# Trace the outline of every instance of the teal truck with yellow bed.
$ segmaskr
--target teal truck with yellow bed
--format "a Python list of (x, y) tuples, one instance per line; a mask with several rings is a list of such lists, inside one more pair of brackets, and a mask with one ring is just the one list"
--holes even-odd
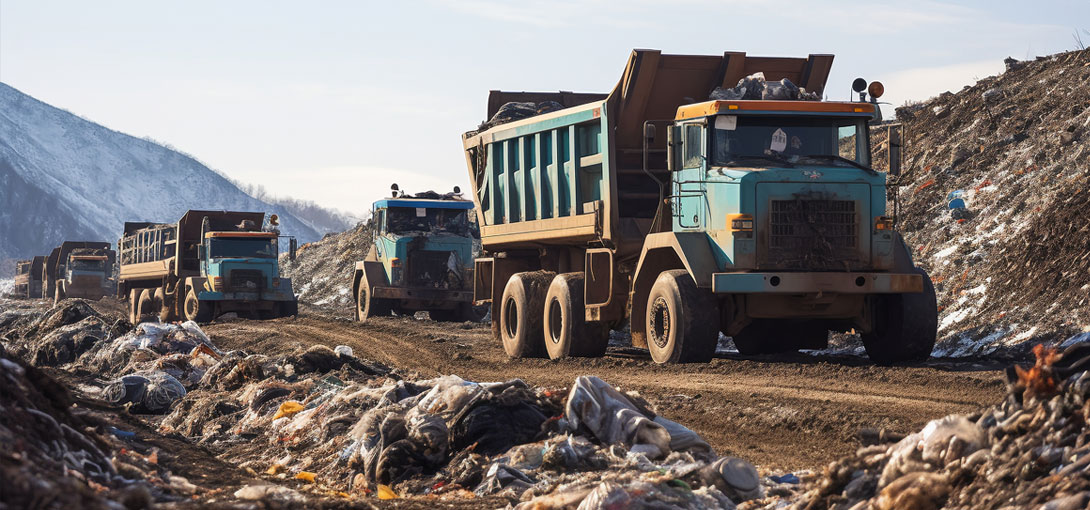
[(647, 348), (656, 363), (703, 362), (713, 358), (721, 332), (745, 355), (825, 347), (830, 331), (858, 331), (871, 359), (880, 364), (928, 358), (936, 339), (937, 311), (934, 287), (926, 273), (916, 266), (887, 209), (887, 174), (872, 169), (869, 128), (880, 116), (874, 100), (882, 86), (873, 82), (871, 101), (820, 101), (834, 56), (787, 58), (752, 57), (738, 51), (715, 55), (667, 55), (655, 50), (634, 50), (619, 83), (609, 94), (490, 92), (488, 117), (493, 118), (510, 104), (537, 105), (543, 113), (497, 125), (492, 121), (462, 136), (484, 253), (475, 261), (474, 288), (476, 302), (491, 305), (494, 335), (510, 356), (597, 356), (605, 352), (610, 330), (630, 324), (632, 345)]
[(363, 323), (374, 317), (389, 316), (393, 313), (410, 315), (426, 310), (434, 321), (480, 321), (488, 310), (473, 305), (472, 280), (476, 234), (467, 214), (473, 209), (473, 202), (458, 198), (460, 191), (456, 186), (454, 193), (442, 195), (430, 191), (412, 196), (399, 192), (398, 186), (393, 184), (393, 197), (374, 202), (372, 214), (374, 229), (372, 242), (365, 259), (356, 263), (352, 277), (355, 318)]

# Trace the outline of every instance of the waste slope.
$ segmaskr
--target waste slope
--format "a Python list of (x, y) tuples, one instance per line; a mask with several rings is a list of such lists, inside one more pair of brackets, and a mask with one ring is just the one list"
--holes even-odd
[(281, 262), (284, 273), (291, 278), (300, 302), (346, 313), (351, 309), (352, 297), (351, 293), (352, 285), (351, 278), (355, 264), (366, 256), (372, 241), (372, 229), (370, 220), (358, 224), (352, 229), (337, 234), (328, 234), (318, 241), (300, 246), (296, 260), (291, 262), (286, 255), (281, 255)]
[[(1024, 354), (1036, 342), (1064, 342), (1090, 330), (1090, 285), (1086, 278), (1090, 264), (1087, 224), (1082, 217), (1088, 203), (1087, 180), (1090, 175), (1090, 87), (1090, 50), (1064, 53), (1028, 62), (1009, 61), (1005, 73), (984, 79), (956, 93), (946, 93), (925, 102), (897, 108), (897, 119), (904, 124), (906, 145), (905, 171), (897, 185), (900, 200), (899, 225), (917, 262), (929, 272), (937, 287), (941, 312), (936, 355), (973, 355), (1007, 348)], [(876, 163), (884, 167), (886, 142), (884, 127), (875, 129)]]

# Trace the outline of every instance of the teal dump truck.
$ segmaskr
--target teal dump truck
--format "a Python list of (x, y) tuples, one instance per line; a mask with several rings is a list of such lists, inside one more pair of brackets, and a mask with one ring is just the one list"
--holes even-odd
[[(823, 347), (831, 330), (860, 332), (869, 356), (878, 364), (928, 358), (936, 338), (937, 316), (934, 289), (926, 273), (913, 264), (910, 253), (887, 213), (886, 174), (872, 170), (868, 125), (879, 116), (873, 102), (820, 102), (833, 55), (811, 55), (807, 58), (763, 58), (730, 51), (722, 55), (667, 55), (655, 50), (634, 50), (619, 82), (609, 94), (490, 92), (488, 116), (494, 120), (509, 104), (552, 105), (545, 113), (497, 125), (492, 121), (462, 136), (484, 252), (475, 262), (474, 299), (491, 305), (494, 334), (510, 356), (594, 356), (604, 353), (609, 331), (630, 323), (632, 343), (661, 363), (707, 361), (714, 355), (720, 333), (730, 336), (741, 353), (754, 354)], [(796, 89), (788, 100), (770, 100), (782, 90)], [(706, 100), (714, 91), (726, 91), (726, 99)]]
[(473, 305), (472, 282), (475, 234), (467, 213), (473, 209), (473, 203), (459, 198), (454, 194), (442, 195), (428, 193), (410, 197), (400, 193), (395, 183), (393, 197), (375, 202), (372, 211), (375, 227), (373, 241), (365, 260), (356, 263), (352, 277), (355, 317), (362, 322), (377, 316), (412, 314), (418, 311), (427, 311), (432, 319), (443, 321), (480, 321), (487, 310)]
[[(126, 222), (118, 246), (120, 262), (117, 294), (120, 299), (128, 299), (131, 321), (135, 323), (157, 317), (163, 321), (189, 320), (206, 323), (230, 311), (243, 316), (263, 319), (296, 315), (299, 307), (290, 279), (279, 276), (279, 231), (264, 229), (264, 213), (190, 210), (176, 223)], [(295, 244), (292, 238), (289, 245), (290, 257), (294, 260)], [(276, 216), (270, 215), (270, 228), (276, 227)]]

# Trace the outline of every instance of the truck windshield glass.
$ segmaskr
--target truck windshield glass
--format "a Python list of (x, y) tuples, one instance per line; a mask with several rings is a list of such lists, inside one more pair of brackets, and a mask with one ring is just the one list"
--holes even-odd
[(391, 207), (386, 214), (387, 232), (394, 233), (425, 232), (445, 232), (460, 235), (468, 235), (469, 228), (466, 210), (457, 209)]
[(257, 238), (244, 239), (212, 238), (210, 244), (210, 258), (275, 258), (278, 252), (277, 245), (277, 239)]
[(103, 271), (105, 268), (105, 260), (92, 260), (76, 259), (71, 261), (70, 266), (70, 270), (81, 271)]
[(870, 167), (869, 148), (866, 142), (866, 123), (864, 119), (852, 118), (818, 117), (731, 116), (722, 115), (716, 119), (711, 141), (712, 166), (792, 166), (796, 164), (820, 164), (849, 167), (859, 165)]

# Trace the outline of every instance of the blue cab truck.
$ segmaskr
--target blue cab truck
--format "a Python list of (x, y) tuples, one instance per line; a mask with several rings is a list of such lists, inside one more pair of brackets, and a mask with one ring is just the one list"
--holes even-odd
[[(131, 322), (136, 323), (156, 317), (163, 321), (191, 320), (197, 322), (208, 322), (225, 313), (234, 312), (241, 316), (264, 319), (298, 315), (298, 304), (290, 279), (281, 277), (278, 262), (278, 231), (263, 231), (264, 213), (190, 210), (176, 223), (126, 222), (117, 250), (119, 258), (118, 297), (129, 302)], [(290, 257), (294, 260), (295, 244), (293, 237), (289, 243)], [(270, 227), (277, 226), (276, 215), (270, 215)]]
[(429, 198), (411, 197), (398, 193), (398, 186), (393, 184), (394, 197), (377, 201), (373, 206), (374, 232), (373, 242), (365, 259), (356, 263), (352, 277), (356, 319), (364, 323), (374, 317), (388, 316), (392, 313), (411, 315), (418, 311), (427, 311), (434, 321), (481, 321), (488, 309), (473, 306), (472, 279), (474, 258), (475, 230), (467, 217), (474, 205), (470, 201), (459, 199), (456, 195), (418, 194)]
[[(821, 98), (834, 56), (787, 58), (751, 57), (740, 51), (714, 55), (668, 55), (656, 50), (633, 50), (619, 83), (607, 94), (491, 91), (488, 108), (489, 119), (507, 102), (560, 104), (561, 109), (465, 133), (462, 137), (484, 252), (475, 262), (474, 299), (491, 305), (493, 334), (510, 356), (598, 356), (605, 352), (609, 331), (630, 324), (632, 345), (647, 348), (656, 363), (705, 362), (714, 357), (720, 333), (730, 337), (743, 355), (826, 347), (830, 331), (858, 331), (872, 361), (885, 364), (928, 358), (936, 340), (937, 312), (935, 290), (927, 274), (915, 264), (887, 209), (886, 173), (872, 169), (869, 125), (880, 118), (873, 98), (881, 94), (881, 84), (871, 83), (872, 101), (783, 100), (748, 99), (708, 100), (714, 88), (733, 88), (744, 78), (761, 71), (768, 83), (786, 79)], [(891, 159), (890, 174), (899, 173), (899, 160)]]

